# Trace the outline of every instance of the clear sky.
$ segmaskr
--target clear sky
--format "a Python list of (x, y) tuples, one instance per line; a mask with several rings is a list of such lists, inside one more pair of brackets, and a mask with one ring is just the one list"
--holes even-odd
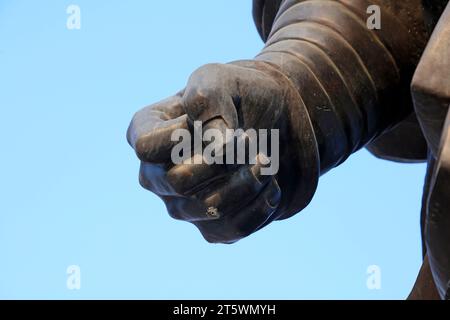
[[(421, 263), (419, 213), (425, 165), (402, 165), (376, 159), (364, 150), (354, 155), (343, 165), (321, 178), (319, 188), (310, 206), (292, 219), (277, 223), (232, 246), (207, 244), (192, 225), (170, 219), (162, 202), (139, 186), (137, 178), (139, 162), (126, 142), (125, 135), (129, 120), (139, 108), (166, 97), (183, 88), (190, 73), (199, 66), (211, 62), (224, 62), (255, 56), (263, 45), (253, 24), (251, 13), (251, 0), (133, 1), (105, 0), (43, 0), (39, 1), (1, 0), (0, 9), (0, 298), (106, 298), (195, 299), (199, 298), (346, 299), (404, 299), (410, 291)], [(66, 28), (67, 6), (75, 3), (81, 10), (81, 30), (70, 30)], [(378, 265), (381, 271), (381, 290), (369, 290), (366, 284), (367, 267)], [(81, 270), (81, 290), (68, 290), (66, 268), (76, 264)]]

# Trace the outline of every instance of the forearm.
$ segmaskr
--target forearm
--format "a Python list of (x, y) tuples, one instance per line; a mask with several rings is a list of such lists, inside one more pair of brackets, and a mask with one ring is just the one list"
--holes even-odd
[[(344, 161), (348, 156), (368, 143), (388, 128), (394, 125), (404, 118), (412, 111), (411, 104), (404, 100), (409, 98), (409, 84), (416, 58), (420, 55), (422, 34), (417, 33), (415, 38), (410, 38), (408, 22), (400, 17), (394, 17), (391, 11), (382, 6), (390, 1), (378, 1), (382, 9), (382, 29), (378, 31), (368, 30), (365, 19), (368, 2), (361, 0), (325, 1), (318, 0), (308, 1), (288, 1), (283, 2), (265, 48), (255, 59), (269, 63), (283, 73), (292, 83), (298, 91), (308, 111), (313, 126), (319, 149), (321, 173), (325, 172)], [(419, 1), (411, 0), (407, 5), (418, 5)], [(420, 15), (415, 17), (414, 24), (420, 24)]]

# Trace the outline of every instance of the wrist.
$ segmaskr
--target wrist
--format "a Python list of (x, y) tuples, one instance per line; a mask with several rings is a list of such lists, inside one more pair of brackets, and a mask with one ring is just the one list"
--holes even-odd
[(276, 66), (267, 62), (255, 60), (241, 60), (230, 63), (232, 64), (262, 72), (279, 84), (280, 90), (283, 90), (284, 101), (282, 113), (282, 119), (279, 125), (280, 135), (279, 155), (280, 159), (280, 169), (276, 177), (282, 192), (282, 200), (276, 214), (274, 215), (275, 219), (285, 219), (295, 214), (305, 208), (311, 200), (316, 190), (320, 173), (320, 158), (314, 128), (305, 105), (297, 89), (290, 79)]

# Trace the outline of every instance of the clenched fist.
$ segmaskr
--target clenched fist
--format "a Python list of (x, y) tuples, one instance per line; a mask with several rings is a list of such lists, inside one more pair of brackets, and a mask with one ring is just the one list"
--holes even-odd
[[(126, 137), (141, 161), (139, 180), (142, 186), (158, 195), (165, 203), (172, 218), (188, 221), (196, 225), (206, 240), (215, 243), (233, 243), (251, 234), (276, 219), (285, 218), (301, 210), (309, 202), (317, 182), (318, 169), (317, 149), (310, 121), (298, 94), (288, 79), (274, 67), (266, 63), (254, 61), (240, 61), (229, 64), (213, 64), (202, 67), (192, 74), (185, 89), (176, 95), (139, 111), (133, 118)], [(204, 130), (214, 129), (225, 134), (227, 130), (243, 129), (266, 130), (270, 132), (277, 130), (278, 139), (269, 143), (268, 150), (259, 149), (252, 155), (249, 151), (245, 163), (227, 160), (222, 163), (203, 162), (204, 154), (183, 154), (185, 161), (174, 163), (173, 151), (178, 142), (173, 134), (177, 129), (191, 132), (195, 136), (194, 123), (201, 123)], [(225, 149), (225, 145), (240, 140), (248, 147), (253, 142), (247, 134), (233, 137), (232, 141), (226, 139), (214, 141), (216, 150)], [(272, 166), (271, 159), (279, 160), (279, 169), (270, 175), (264, 174), (264, 168)]]

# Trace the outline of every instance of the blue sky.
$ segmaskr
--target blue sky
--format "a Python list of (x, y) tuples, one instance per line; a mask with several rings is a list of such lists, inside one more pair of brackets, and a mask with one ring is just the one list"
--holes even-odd
[[(252, 21), (250, 0), (141, 1), (87, 0), (70, 1), (56, 0), (37, 1), (1, 0), (0, 6), (0, 139), (2, 148), (0, 166), (0, 298), (79, 299), (103, 298), (148, 299), (252, 298), (283, 299), (403, 299), (410, 291), (421, 263), (419, 213), (425, 165), (402, 165), (374, 159), (365, 149), (354, 155), (343, 165), (322, 177), (315, 197), (310, 206), (292, 219), (277, 223), (232, 246), (207, 244), (192, 225), (170, 219), (162, 202), (139, 186), (137, 176), (139, 164), (126, 142), (125, 134), (130, 118), (139, 108), (171, 95), (183, 87), (192, 71), (205, 63), (230, 61), (255, 56), (263, 46)], [(381, 268), (381, 290), (369, 290), (366, 285), (367, 267), (376, 264)], [(81, 30), (68, 30), (66, 9), (72, 3), (81, 8)], [(76, 264), (81, 270), (81, 290), (68, 290), (66, 268)]]

